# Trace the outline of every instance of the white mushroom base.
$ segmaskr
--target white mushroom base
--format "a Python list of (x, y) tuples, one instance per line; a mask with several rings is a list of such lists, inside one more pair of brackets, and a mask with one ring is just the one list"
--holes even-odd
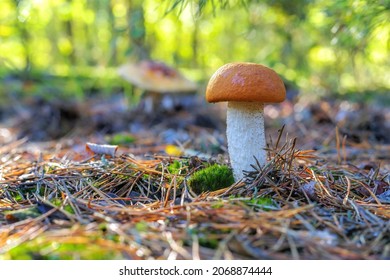
[(227, 141), (229, 154), (235, 180), (238, 181), (243, 178), (243, 170), (248, 171), (254, 170), (251, 164), (256, 165), (255, 157), (262, 166), (266, 163), (266, 151), (263, 149), (266, 147), (264, 127), (264, 119), (263, 112), (264, 104), (255, 102), (228, 102), (227, 117)]

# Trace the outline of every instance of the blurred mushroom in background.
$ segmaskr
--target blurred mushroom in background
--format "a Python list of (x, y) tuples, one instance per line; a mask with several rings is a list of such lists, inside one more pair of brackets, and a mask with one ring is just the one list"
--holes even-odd
[(137, 63), (127, 63), (121, 66), (118, 70), (119, 75), (134, 86), (144, 91), (143, 105), (145, 113), (150, 113), (157, 110), (170, 112), (182, 108), (187, 108), (195, 103), (196, 95), (198, 88), (197, 84), (185, 77), (175, 69), (162, 62), (148, 60), (144, 60)]

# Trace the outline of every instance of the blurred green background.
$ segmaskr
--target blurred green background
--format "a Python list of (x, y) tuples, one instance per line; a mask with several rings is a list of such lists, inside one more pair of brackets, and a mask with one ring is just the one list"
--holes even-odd
[(260, 1), (250, 0), (79, 0), (0, 0), (0, 96), (16, 93), (40, 94), (53, 96), (68, 95), (83, 98), (87, 93), (100, 92), (109, 93), (124, 83), (117, 77), (116, 68), (129, 60), (136, 60), (148, 58), (163, 61), (180, 69), (189, 77), (199, 82), (206, 82), (212, 73), (223, 64), (233, 61), (249, 61), (268, 65), (284, 77), (288, 84), (311, 96), (323, 96), (342, 95), (351, 97), (377, 95), (388, 96), (390, 84), (390, 0), (365, 1), (361, 0), (341, 0), (337, 1), (319, 0), (266, 0)]

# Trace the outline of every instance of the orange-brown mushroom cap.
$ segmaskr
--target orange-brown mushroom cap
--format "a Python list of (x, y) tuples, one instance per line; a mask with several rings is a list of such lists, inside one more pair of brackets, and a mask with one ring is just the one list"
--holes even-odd
[(286, 90), (283, 81), (274, 70), (259, 64), (251, 63), (244, 63), (230, 63), (223, 66), (216, 71), (209, 81), (206, 91), (206, 100), (209, 102), (235, 101), (242, 102), (251, 102), (278, 103), (284, 101), (286, 96)]

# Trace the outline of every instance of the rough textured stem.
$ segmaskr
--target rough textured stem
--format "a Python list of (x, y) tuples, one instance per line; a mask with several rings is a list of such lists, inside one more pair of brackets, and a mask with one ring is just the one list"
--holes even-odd
[(263, 111), (264, 105), (263, 103), (251, 102), (228, 102), (227, 117), (227, 137), (229, 154), (235, 180), (237, 181), (243, 178), (243, 170), (249, 171), (254, 169), (250, 165), (256, 163), (254, 156), (262, 166), (266, 163), (266, 152), (264, 149), (266, 145), (265, 139)]

